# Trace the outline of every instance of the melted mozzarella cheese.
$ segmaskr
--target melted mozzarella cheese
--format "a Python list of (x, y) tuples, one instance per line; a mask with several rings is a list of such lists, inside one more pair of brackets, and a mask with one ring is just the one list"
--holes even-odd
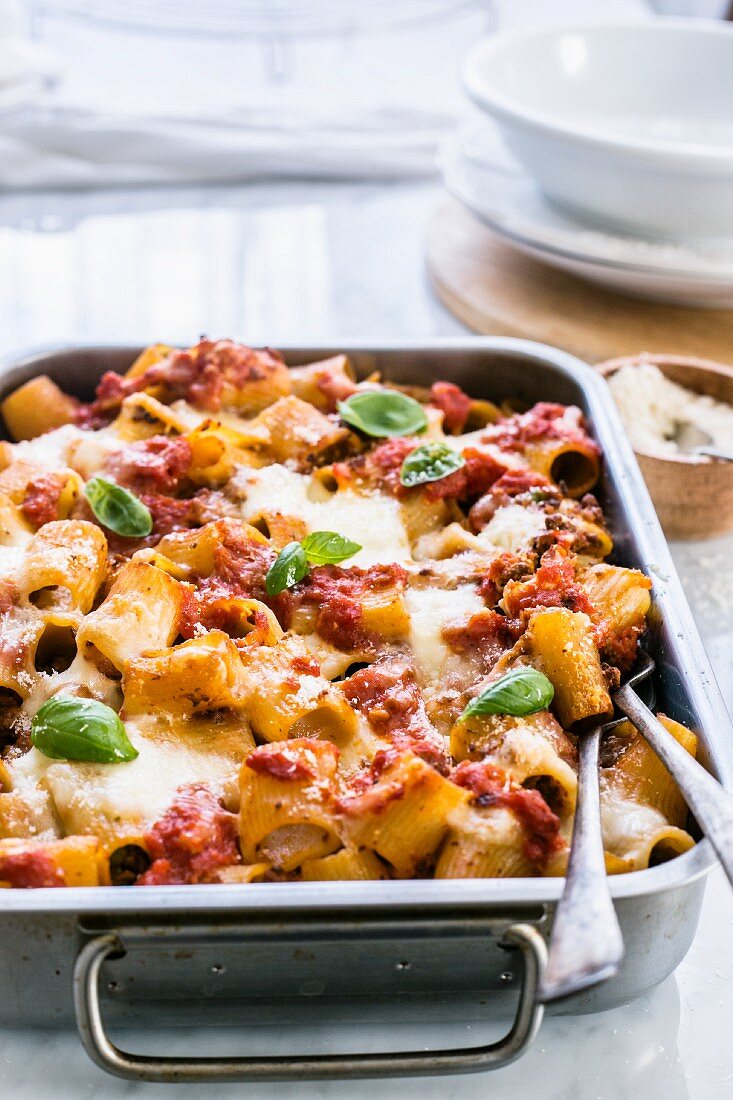
[(446, 590), (431, 588), (408, 588), (405, 597), (405, 603), (411, 620), (410, 644), (418, 671), (426, 680), (439, 674), (448, 660), (454, 655), (442, 638), (443, 627), (464, 622), (472, 615), (485, 609), (485, 605), (475, 585), (464, 585), (454, 589)]
[[(27, 698), (23, 701), (22, 710), (30, 719), (37, 712), (46, 700), (62, 691), (68, 694), (92, 697), (118, 710), (120, 699), (120, 690), (119, 683), (105, 675), (82, 653), (78, 653), (71, 664), (64, 672), (48, 674), (40, 673), (35, 677)], [(67, 624), (77, 626), (76, 617), (73, 613), (68, 615)]]
[(313, 477), (295, 472), (282, 465), (275, 464), (259, 469), (241, 467), (234, 476), (235, 487), (247, 496), (241, 505), (243, 518), (249, 522), (266, 513), (297, 517), (305, 523), (309, 531), (334, 531), (354, 541), (363, 548), (346, 563), (363, 567), (378, 563), (398, 562), (410, 559), (410, 548), (398, 501), (378, 493), (360, 494), (347, 490), (331, 493)]
[(123, 444), (115, 430), (111, 427), (95, 431), (82, 429), (72, 425), (66, 425), (30, 440), (22, 441), (14, 445), (13, 454), (14, 459), (31, 463), (49, 470), (70, 467), (87, 479), (100, 470), (109, 454), (119, 449)]
[(17, 582), (21, 572), (24, 560), (24, 546), (10, 546), (0, 545), (0, 580), (6, 580)]
[(490, 522), (478, 535), (478, 540), (482, 544), (515, 552), (528, 548), (531, 542), (546, 531), (546, 516), (541, 510), (524, 507), (518, 504), (510, 504), (497, 510)]
[(69, 449), (68, 465), (75, 470), (87, 481), (102, 470), (108, 457), (113, 453), (120, 450), (124, 445), (122, 441), (112, 428), (91, 432), (83, 432), (80, 437)]
[(636, 858), (649, 847), (649, 843), (656, 835), (669, 829), (669, 823), (660, 811), (626, 798), (602, 784), (601, 795), (601, 816), (604, 846), (608, 851), (622, 858)]
[(33, 439), (21, 441), (14, 445), (13, 452), (13, 457), (18, 460), (29, 462), (51, 470), (67, 466), (69, 454), (72, 444), (76, 444), (87, 435), (92, 436), (100, 433), (87, 432), (71, 424), (67, 424), (62, 427), (55, 429)]
[(182, 785), (202, 781), (220, 792), (234, 786), (241, 763), (226, 756), (197, 749), (183, 740), (154, 741), (140, 735), (128, 721), (126, 725), (128, 736), (139, 752), (139, 756), (130, 762), (111, 765), (51, 760), (33, 748), (9, 767), (15, 791), (42, 786), (49, 790), (65, 834), (94, 834), (107, 837), (136, 835), (146, 830), (165, 813)]

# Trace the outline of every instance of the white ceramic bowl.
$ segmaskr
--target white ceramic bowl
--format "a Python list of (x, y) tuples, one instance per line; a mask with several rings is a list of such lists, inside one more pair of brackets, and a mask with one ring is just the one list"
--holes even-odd
[(482, 40), (470, 51), (463, 68), (464, 87), (477, 105), (497, 120), (508, 147), (540, 184), (547, 197), (575, 213), (612, 228), (679, 240), (733, 233), (733, 25), (713, 21), (659, 18), (636, 22), (510, 31)]

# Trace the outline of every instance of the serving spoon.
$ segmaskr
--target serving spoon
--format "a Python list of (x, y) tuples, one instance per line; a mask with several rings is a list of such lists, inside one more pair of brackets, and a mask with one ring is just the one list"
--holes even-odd
[[(564, 888), (555, 912), (549, 948), (548, 961), (537, 998), (544, 1003), (565, 997), (603, 981), (615, 973), (624, 957), (623, 939), (613, 904), (606, 871), (600, 807), (599, 768), (600, 747), (604, 735), (627, 719), (617, 718), (597, 725), (579, 738), (579, 769), (576, 807)], [(651, 668), (645, 665), (629, 681), (635, 685), (650, 677)]]
[[(613, 906), (606, 871), (601, 825), (598, 769), (600, 744), (604, 733), (625, 719), (617, 719), (600, 725), (581, 737), (578, 794), (565, 886), (555, 914), (549, 948), (548, 964), (537, 998), (544, 1003), (569, 996), (608, 978), (618, 969), (624, 953), (621, 932)], [(614, 704), (645, 738), (675, 779), (690, 810), (715, 850), (729, 880), (733, 886), (733, 798), (666, 729), (637, 694), (635, 687), (650, 676), (655, 667), (654, 661), (642, 651), (635, 673), (612, 696)]]
[(703, 455), (733, 462), (733, 452), (716, 446), (712, 435), (689, 421), (676, 421), (673, 434), (671, 438), (677, 445), (682, 453)]

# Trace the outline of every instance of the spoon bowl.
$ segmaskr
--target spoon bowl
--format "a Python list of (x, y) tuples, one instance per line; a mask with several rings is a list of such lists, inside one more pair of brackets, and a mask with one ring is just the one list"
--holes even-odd
[(717, 458), (727, 461), (733, 461), (733, 451), (728, 451), (722, 448), (716, 447), (712, 436), (697, 425), (687, 421), (677, 421), (675, 427), (675, 431), (672, 438), (682, 452), (686, 454), (694, 454)]

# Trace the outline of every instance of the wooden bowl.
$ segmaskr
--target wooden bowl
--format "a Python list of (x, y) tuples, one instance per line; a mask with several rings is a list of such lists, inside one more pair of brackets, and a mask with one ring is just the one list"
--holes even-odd
[[(692, 456), (664, 457), (636, 450), (637, 458), (667, 538), (685, 540), (710, 538), (733, 530), (733, 462)], [(646, 354), (617, 358), (598, 365), (598, 369), (607, 378), (623, 366), (652, 363), (669, 379), (693, 391), (733, 405), (733, 367), (712, 361), (681, 356)]]

